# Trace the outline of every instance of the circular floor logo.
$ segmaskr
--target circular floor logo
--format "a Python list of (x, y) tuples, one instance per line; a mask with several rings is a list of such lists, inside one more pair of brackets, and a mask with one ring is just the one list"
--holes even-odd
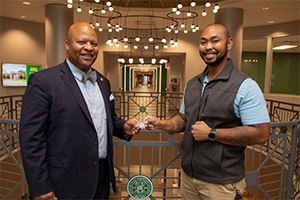
[(147, 198), (152, 194), (153, 190), (153, 184), (151, 180), (151, 179), (144, 175), (135, 175), (128, 181), (127, 186), (127, 191), (129, 195), (133, 198), (138, 200), (142, 200)]

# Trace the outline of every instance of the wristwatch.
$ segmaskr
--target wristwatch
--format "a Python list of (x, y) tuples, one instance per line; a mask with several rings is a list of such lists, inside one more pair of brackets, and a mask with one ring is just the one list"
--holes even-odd
[(208, 139), (211, 141), (215, 141), (216, 137), (216, 132), (215, 128), (211, 128), (211, 129), (208, 135)]

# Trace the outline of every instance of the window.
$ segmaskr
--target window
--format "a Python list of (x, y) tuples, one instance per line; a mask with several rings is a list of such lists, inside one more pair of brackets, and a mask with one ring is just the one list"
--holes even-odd
[[(284, 37), (274, 38), (273, 59), (271, 79), (271, 86), (270, 93), (278, 93), (289, 94), (300, 95), (300, 66), (299, 60), (300, 54), (299, 47), (299, 39), (300, 35), (290, 36)], [(284, 49), (284, 45), (291, 48)]]

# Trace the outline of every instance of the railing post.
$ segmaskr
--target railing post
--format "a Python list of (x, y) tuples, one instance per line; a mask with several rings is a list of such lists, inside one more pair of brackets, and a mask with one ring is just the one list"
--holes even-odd
[(289, 168), (287, 176), (287, 189), (285, 197), (285, 199), (292, 199), (292, 189), (293, 183), (292, 185), (293, 177), (295, 162), (296, 149), (297, 141), (297, 130), (299, 122), (298, 120), (298, 123), (295, 123), (292, 130), (291, 145), (289, 159)]

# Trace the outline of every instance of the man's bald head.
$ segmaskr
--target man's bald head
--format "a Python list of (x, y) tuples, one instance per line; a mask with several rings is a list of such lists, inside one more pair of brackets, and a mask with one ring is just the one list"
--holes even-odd
[(226, 25), (219, 23), (214, 23), (209, 25), (208, 25), (204, 30), (211, 27), (218, 28), (219, 28), (225, 33), (226, 37), (226, 39), (229, 39), (230, 37), (230, 33), (228, 27)]
[(77, 22), (79, 23), (75, 23), (69, 27), (68, 34), (68, 40), (72, 39), (74, 36), (74, 34), (78, 34), (80, 32), (84, 30), (94, 32), (96, 36), (96, 34), (94, 30), (90, 25), (89, 23), (85, 22)]

